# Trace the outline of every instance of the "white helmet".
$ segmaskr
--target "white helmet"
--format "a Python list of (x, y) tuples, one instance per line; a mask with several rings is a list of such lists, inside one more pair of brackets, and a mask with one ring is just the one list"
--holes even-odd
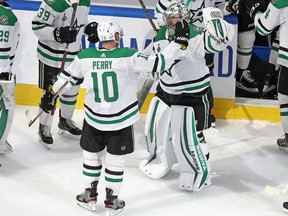
[[(113, 40), (117, 43), (119, 42), (122, 36), (124, 36), (123, 30), (120, 26), (120, 25), (115, 22), (111, 20), (107, 20), (109, 21), (104, 21), (99, 23), (97, 29), (98, 36), (100, 41), (109, 41)], [(118, 42), (115, 38), (115, 34), (118, 33), (119, 33), (120, 38), (119, 38)]]

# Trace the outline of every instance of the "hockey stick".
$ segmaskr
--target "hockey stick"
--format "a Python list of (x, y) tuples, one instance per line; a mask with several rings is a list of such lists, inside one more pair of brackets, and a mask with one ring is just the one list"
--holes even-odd
[(287, 193), (288, 189), (288, 185), (283, 189), (282, 190), (275, 187), (270, 186), (266, 186), (265, 189), (265, 193), (267, 193), (271, 195), (275, 195), (277, 196), (284, 195), (288, 195)]
[[(73, 10), (69, 27), (72, 28), (75, 20), (77, 9), (77, 5), (78, 7), (79, 0), (70, 0), (71, 4), (72, 4), (72, 8)], [(67, 51), (69, 44), (66, 44), (66, 46), (63, 55), (61, 64), (60, 73), (64, 68), (65, 64), (67, 55)], [(71, 80), (72, 78), (71, 76), (60, 88), (53, 97), (52, 100), (56, 98), (59, 94)], [(29, 120), (28, 127), (29, 125), (29, 127), (40, 117), (43, 112), (43, 110), (42, 110), (33, 118), (35, 119)], [(29, 115), (30, 115), (28, 109), (27, 111), (26, 109), (25, 114), (27, 117), (28, 119)], [(55, 109), (51, 111), (50, 115), (54, 116)]]
[[(142, 107), (146, 98), (150, 91), (153, 85), (154, 81), (155, 80), (150, 79), (149, 76), (147, 76), (142, 86), (140, 92), (139, 90), (138, 101), (138, 106), (140, 111)], [(148, 12), (148, 11), (143, 1), (141, 0), (139, 0), (139, 2), (150, 23), (152, 27), (155, 32), (156, 35), (158, 31), (152, 19), (152, 18)]]
[[(29, 127), (39, 118), (44, 111), (42, 109), (32, 120), (30, 117), (30, 113), (28, 109), (27, 111), (26, 109), (25, 114), (27, 118), (29, 123), (28, 124)], [(52, 101), (58, 96), (65, 87), (73, 78), (71, 75), (63, 84), (59, 89), (54, 95), (52, 98)]]
[[(70, 0), (71, 4), (72, 4), (72, 8), (73, 10), (70, 23), (69, 27), (72, 28), (74, 23), (76, 14), (77, 8), (79, 1), (80, 0)], [(61, 64), (61, 68), (60, 70), (64, 69), (64, 67), (66, 60), (67, 55), (67, 51), (69, 44), (66, 44), (66, 47), (64, 51)]]
[(152, 27), (156, 34), (158, 31), (152, 19), (152, 18), (149, 13), (143, 1), (141, 0), (139, 0), (139, 2), (142, 8), (148, 19), (148, 20), (150, 23)]

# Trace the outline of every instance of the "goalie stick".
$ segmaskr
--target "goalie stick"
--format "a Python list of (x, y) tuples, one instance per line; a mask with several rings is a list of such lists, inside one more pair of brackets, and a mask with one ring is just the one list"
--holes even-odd
[[(154, 81), (154, 80), (151, 79), (149, 75), (148, 75), (145, 80), (139, 92), (138, 99), (138, 106), (140, 111), (142, 107), (146, 98), (150, 91), (153, 85)], [(158, 31), (156, 26), (153, 21), (152, 18), (149, 13), (143, 1), (141, 0), (139, 0), (139, 2), (151, 25), (156, 35)]]
[[(76, 15), (78, 3), (79, 3), (79, 0), (70, 0), (72, 7), (73, 10), (69, 27), (72, 28), (73, 26)], [(30, 127), (41, 115), (44, 111), (42, 110), (32, 119), (30, 119), (30, 113), (28, 109), (27, 111), (26, 109), (25, 114), (28, 119), (28, 127)], [(67, 51), (69, 44), (66, 44), (66, 46), (63, 54), (60, 71), (61, 72), (64, 68), (67, 55)], [(71, 76), (60, 88), (53, 97), (52, 100), (53, 101), (65, 87), (71, 80), (72, 78)], [(55, 112), (55, 109), (51, 111), (50, 115), (52, 115), (53, 116)], [(51, 125), (48, 126), (51, 127)]]

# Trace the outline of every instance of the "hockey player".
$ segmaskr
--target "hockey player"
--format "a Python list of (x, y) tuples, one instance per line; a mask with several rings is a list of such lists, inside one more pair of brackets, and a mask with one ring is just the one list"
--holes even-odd
[[(162, 126), (164, 125), (168, 126), (166, 122), (170, 120), (165, 118), (160, 117), (165, 115), (165, 113), (161, 114), (162, 111), (167, 112), (170, 108), (166, 107), (164, 110), (158, 109), (159, 114), (154, 115), (160, 119), (154, 121), (159, 122), (154, 126), (156, 127), (155, 132), (157, 136), (162, 147), (160, 148), (156, 148), (157, 154), (161, 160), (161, 162), (157, 160), (153, 160), (143, 168), (143, 163), (146, 164), (144, 159), (144, 162), (140, 164), (140, 170), (144, 168), (146, 175), (148, 172), (150, 177), (155, 179), (160, 178), (165, 175), (169, 171), (171, 167), (176, 161), (176, 159), (172, 159), (173, 155), (170, 150), (171, 140), (169, 133), (169, 127)], [(186, 5), (190, 12), (187, 18), (189, 22), (201, 27), (204, 27), (202, 12), (203, 7), (208, 7), (215, 6), (223, 11), (224, 14), (229, 14), (232, 9), (237, 7), (238, 1), (230, 1), (229, 3), (223, 0), (210, 1), (202, 0), (191, 1), (185, 0), (158, 0), (154, 13), (157, 20), (159, 26), (161, 27), (165, 25), (164, 20), (164, 13), (171, 4), (176, 3), (182, 3)], [(205, 55), (206, 63), (210, 70), (214, 69), (213, 57), (214, 53), (206, 52)], [(214, 103), (212, 89), (209, 85), (209, 90), (207, 95), (209, 103), (210, 113)], [(215, 125), (215, 118), (211, 113), (205, 128), (209, 128), (211, 123)], [(198, 137), (201, 142), (207, 144), (203, 133), (200, 130), (198, 133)], [(146, 125), (146, 133), (149, 129), (149, 125)], [(209, 151), (207, 147), (207, 155)], [(163, 124), (160, 122), (164, 120)], [(148, 147), (150, 144), (148, 140)], [(166, 157), (170, 158), (166, 160)]]
[(288, 61), (287, 59), (288, 53), (286, 50), (288, 47), (288, 43), (286, 39), (288, 35), (287, 32), (288, 26), (288, 22), (284, 21), (288, 19), (287, 11), (288, 13), (288, 5), (287, 1), (281, 0), (271, 2), (265, 12), (263, 5), (257, 0), (251, 0), (251, 2), (245, 2), (246, 7), (251, 16), (255, 21), (255, 25), (257, 30), (261, 35), (265, 36), (271, 33), (276, 27), (280, 26), (279, 31), (279, 37), (280, 41), (277, 62), (280, 66), (277, 90), (278, 94), (278, 98), (280, 105), (280, 113), (282, 120), (282, 124), (284, 132), (285, 133), (283, 137), (278, 139), (277, 142), (278, 146), (283, 150), (288, 149), (288, 114), (287, 116), (288, 108)]
[[(134, 151), (133, 125), (139, 118), (138, 102), (136, 96), (138, 75), (142, 72), (152, 72), (154, 74), (170, 68), (175, 61), (179, 61), (185, 53), (185, 52), (179, 48), (185, 49), (188, 44), (189, 32), (188, 24), (184, 22), (177, 24), (175, 42), (173, 42), (164, 50), (155, 56), (148, 56), (131, 49), (118, 47), (120, 40), (123, 35), (123, 29), (115, 22), (111, 20), (99, 23), (98, 30), (98, 35), (100, 40), (103, 44), (103, 49), (95, 48), (89, 48), (84, 50), (77, 55), (75, 59), (65, 70), (61, 72), (56, 83), (53, 86), (53, 91), (57, 92), (64, 83), (69, 79), (69, 83), (64, 89), (62, 94), (66, 94), (72, 86), (78, 85), (84, 79), (86, 86), (86, 97), (84, 103), (85, 116), (80, 144), (83, 150), (84, 161), (83, 166), (83, 173), (86, 180), (86, 187), (85, 191), (77, 196), (76, 198), (79, 205), (90, 210), (95, 211), (97, 196), (97, 188), (102, 168), (102, 162), (105, 163), (105, 173), (106, 195), (105, 205), (107, 210), (107, 215), (114, 215), (122, 210), (125, 205), (124, 201), (118, 198), (121, 184), (123, 180), (124, 167), (126, 155)], [(49, 103), (41, 106), (47, 111), (54, 109), (50, 99)], [(48, 98), (52, 99), (53, 93), (49, 92), (50, 96)]]
[(0, 33), (1, 31), (0, 38), (0, 120), (0, 129), (0, 154), (4, 154), (10, 152), (12, 152), (12, 148), (7, 139), (11, 128), (14, 115), (15, 101), (14, 95), (15, 91), (15, 82), (16, 84), (15, 76), (12, 72), (12, 66), (15, 55), (16, 48), (17, 48), (20, 37), (20, 26), (17, 18), (9, 6), (4, 0), (0, 0)]
[[(199, 27), (204, 27), (203, 21), (202, 10), (203, 8), (208, 7), (216, 7), (220, 9), (223, 13), (225, 15), (230, 14), (232, 7), (236, 7), (234, 6), (237, 5), (239, 0), (231, 0), (228, 5), (228, 2), (224, 0), (193, 0), (195, 1), (187, 0), (158, 0), (154, 13), (157, 20), (157, 22), (160, 27), (164, 25), (163, 16), (164, 13), (169, 6), (174, 3), (182, 3), (186, 5), (186, 6), (190, 11), (190, 22)], [(207, 52), (205, 56), (207, 66), (208, 66), (211, 72), (214, 68), (214, 55), (213, 53), (209, 53)], [(212, 88), (210, 88), (208, 95), (211, 110), (215, 102), (214, 101), (212, 89)], [(215, 127), (215, 122), (216, 120), (213, 114), (211, 114), (210, 119), (212, 126)], [(204, 141), (204, 136), (203, 139)]]
[[(275, 28), (279, 26), (279, 48), (277, 62), (280, 66), (278, 82), (277, 90), (278, 94), (278, 98), (280, 105), (280, 113), (284, 132), (284, 136), (278, 139), (277, 143), (280, 149), (288, 153), (288, 88), (288, 53), (287, 51), (288, 47), (288, 43), (287, 39), (288, 35), (287, 31), (288, 29), (288, 2), (285, 0), (271, 1), (266, 10), (267, 11), (262, 12), (264, 9), (259, 0), (251, 0), (249, 1), (245, 1), (245, 5), (248, 12), (251, 17), (255, 22), (256, 28), (259, 34), (265, 36), (271, 33)], [(287, 214), (288, 210), (288, 202), (283, 202), (283, 209)]]
[[(139, 166), (140, 170), (153, 179), (157, 179), (163, 176), (170, 170), (174, 163), (178, 160), (180, 170), (179, 187), (189, 191), (196, 191), (201, 189), (205, 184), (209, 184), (209, 177), (211, 170), (209, 160), (208, 145), (204, 142), (199, 142), (203, 136), (201, 131), (207, 127), (208, 119), (210, 112), (207, 94), (209, 90), (210, 82), (210, 74), (204, 58), (207, 51), (212, 53), (224, 50), (232, 39), (234, 34), (234, 29), (232, 25), (223, 20), (223, 16), (220, 10), (215, 8), (204, 8), (203, 14), (206, 31), (192, 24), (189, 25), (190, 31), (189, 45), (186, 51), (185, 59), (175, 62), (172, 67), (160, 74), (160, 78), (156, 96), (151, 101), (147, 116), (145, 127), (145, 134), (149, 151), (149, 157), (142, 161)], [(168, 7), (164, 14), (164, 19), (165, 25), (159, 31), (154, 40), (154, 45), (153, 49), (156, 53), (166, 47), (174, 37), (175, 31), (175, 22), (183, 19), (188, 21), (190, 17), (190, 12), (184, 4), (174, 3)], [(216, 33), (221, 31), (221, 35)]]
[[(37, 14), (32, 21), (32, 30), (38, 38), (37, 57), (39, 61), (39, 88), (43, 89), (43, 96), (41, 99), (42, 103), (48, 100), (46, 92), (51, 84), (56, 81), (56, 77), (62, 67), (69, 65), (80, 50), (82, 49), (81, 44), (81, 40), (83, 33), (87, 34), (89, 42), (97, 43), (98, 39), (94, 34), (97, 27), (97, 22), (88, 23), (88, 15), (90, 8), (90, 0), (79, 0), (77, 11), (73, 28), (69, 27), (72, 18), (73, 10), (70, 1), (64, 0), (56, 0), (52, 1), (48, 0), (44, 0), (40, 6)], [(81, 131), (71, 119), (75, 108), (77, 96), (79, 90), (79, 86), (76, 86), (65, 94), (60, 96), (60, 100), (61, 108), (59, 112), (58, 134), (72, 138), (80, 138)], [(50, 131), (53, 114), (43, 112), (40, 116), (39, 133), (39, 141), (49, 149), (53, 143), (52, 135)], [(66, 50), (67, 55), (65, 61), (62, 65), (63, 55)]]

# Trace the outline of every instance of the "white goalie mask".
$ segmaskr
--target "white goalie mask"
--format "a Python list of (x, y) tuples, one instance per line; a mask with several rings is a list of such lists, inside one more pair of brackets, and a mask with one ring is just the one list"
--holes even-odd
[(189, 10), (185, 5), (186, 4), (178, 3), (173, 3), (175, 4), (171, 4), (164, 13), (163, 20), (164, 18), (164, 22), (167, 27), (168, 35), (170, 37), (174, 37), (175, 33), (175, 24), (171, 24), (170, 21), (171, 18), (178, 18), (178, 21), (181, 21), (185, 19), (189, 24), (190, 20), (191, 14)]
[[(121, 37), (125, 36), (124, 35), (123, 30), (120, 26), (120, 25), (115, 22), (111, 20), (107, 21), (100, 22), (97, 28), (97, 30), (98, 36), (100, 41), (109, 41), (113, 40), (117, 43), (120, 41)], [(119, 34), (119, 40), (117, 41), (115, 37), (116, 32), (117, 33)]]

